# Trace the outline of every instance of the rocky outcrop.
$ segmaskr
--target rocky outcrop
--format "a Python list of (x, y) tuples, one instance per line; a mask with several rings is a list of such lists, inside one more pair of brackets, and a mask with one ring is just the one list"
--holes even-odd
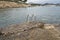
[(0, 1), (0, 8), (16, 8), (23, 7), (27, 7), (32, 6), (27, 4), (22, 4), (13, 2), (5, 1)]
[(43, 22), (27, 22), (25, 23), (13, 25), (8, 26), (10, 27), (3, 28), (2, 32), (0, 32), (4, 34), (1, 36), (0, 34), (0, 39), (3, 40), (60, 40), (60, 33), (54, 26), (54, 25), (42, 23)]

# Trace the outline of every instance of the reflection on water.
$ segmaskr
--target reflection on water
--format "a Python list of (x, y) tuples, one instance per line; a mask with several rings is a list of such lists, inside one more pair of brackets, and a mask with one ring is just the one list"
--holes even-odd
[(37, 20), (40, 21), (42, 21), (48, 23), (60, 23), (60, 7), (29, 7), (27, 8), (14, 8), (4, 9), (0, 9), (0, 27), (8, 26), (8, 25), (20, 23), (25, 21), (26, 19), (26, 15), (29, 14), (29, 15), (34, 14), (35, 15)]

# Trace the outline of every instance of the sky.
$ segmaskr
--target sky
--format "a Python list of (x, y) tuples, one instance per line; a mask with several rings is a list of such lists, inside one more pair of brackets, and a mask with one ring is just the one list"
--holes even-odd
[(60, 0), (29, 0), (26, 2), (30, 3), (28, 2), (39, 3), (60, 3)]

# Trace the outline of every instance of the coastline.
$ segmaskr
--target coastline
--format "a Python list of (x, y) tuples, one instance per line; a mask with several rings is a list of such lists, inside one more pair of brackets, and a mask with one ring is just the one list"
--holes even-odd
[(26, 7), (30, 7), (32, 5), (28, 4), (18, 3), (14, 2), (4, 1), (0, 1), (0, 8), (15, 8)]
[[(51, 24), (40, 22), (33, 21), (29, 22), (26, 21), (26, 22), (19, 24), (15, 24), (9, 25), (6, 27), (0, 28), (0, 40), (60, 40), (60, 24)], [(27, 7), (31, 7), (29, 6), (34, 7), (33, 5), (23, 4), (19, 4), (14, 2), (5, 2), (7, 3), (6, 5), (4, 0), (4, 2), (1, 2), (0, 0), (0, 5), (1, 3), (0, 8), (16, 8)]]
[(30, 7), (41, 6), (60, 6), (60, 5), (56, 4), (51, 5), (53, 4), (32, 4), (20, 3), (7, 1), (0, 1), (0, 9), (3, 8), (17, 8), (26, 7)]

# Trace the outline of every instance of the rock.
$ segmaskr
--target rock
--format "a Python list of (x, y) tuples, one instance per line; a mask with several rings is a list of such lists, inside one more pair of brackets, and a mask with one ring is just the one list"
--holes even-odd
[(56, 35), (46, 30), (41, 29), (37, 28), (38, 29), (34, 29), (30, 30), (30, 34), (29, 37), (30, 35), (29, 40), (60, 40), (60, 37), (59, 39), (55, 36)]
[(4, 34), (4, 32), (3, 34), (0, 30), (0, 36)]
[(42, 23), (43, 22), (25, 22), (27, 23), (17, 24), (19, 25), (15, 24), (17, 25), (12, 25), (8, 27), (4, 28), (5, 29), (1, 31), (4, 33), (7, 33), (3, 35), (6, 35), (1, 37), (0, 38), (3, 40), (60, 40), (60, 33), (54, 26), (54, 25)]
[(24, 7), (28, 7), (32, 5), (25, 4), (21, 4), (14, 2), (4, 1), (0, 1), (0, 8), (15, 8)]
[(54, 29), (55, 28), (54, 25), (48, 24), (44, 24), (44, 29)]

